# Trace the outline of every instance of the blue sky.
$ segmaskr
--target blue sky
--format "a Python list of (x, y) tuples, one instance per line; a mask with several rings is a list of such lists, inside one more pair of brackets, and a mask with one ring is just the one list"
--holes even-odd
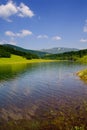
[(87, 0), (0, 0), (0, 44), (7, 44), (7, 43), (15, 45), (29, 49), (39, 49), (57, 47), (58, 47), (81, 48), (79, 49), (87, 48)]

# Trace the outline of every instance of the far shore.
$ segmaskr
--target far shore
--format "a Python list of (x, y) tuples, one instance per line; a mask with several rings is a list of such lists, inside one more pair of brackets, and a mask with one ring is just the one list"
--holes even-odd
[(60, 60), (53, 60), (39, 59), (30, 59), (28, 60), (20, 56), (12, 55), (12, 57), (10, 58), (0, 58), (0, 65), (7, 64), (18, 64), (31, 63), (35, 63), (48, 62), (56, 62), (57, 61), (58, 62)]
[[(60, 62), (60, 60), (56, 60), (44, 59), (31, 59), (27, 60), (27, 59), (20, 56), (14, 55), (12, 55), (11, 58), (0, 58), (0, 65), (8, 65), (13, 64), (11, 65), (16, 64), (14, 65), (19, 64), (35, 63), (40, 63), (53, 62)], [(82, 70), (78, 72), (77, 73), (77, 74), (82, 80), (87, 81), (87, 69), (83, 70)], [(65, 59), (65, 61), (66, 61), (66, 60)]]
[(18, 64), (31, 63), (35, 63), (48, 62), (58, 62), (58, 60), (47, 60), (37, 59), (33, 59), (31, 60), (21, 61), (17, 62), (19, 61), (15, 62), (17, 61), (9, 62), (4, 62), (6, 61), (0, 62), (0, 66), (2, 64)]

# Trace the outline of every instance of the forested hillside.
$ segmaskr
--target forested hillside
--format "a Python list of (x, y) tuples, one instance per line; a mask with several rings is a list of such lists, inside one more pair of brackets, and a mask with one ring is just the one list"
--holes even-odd
[(0, 45), (0, 58), (4, 57), (7, 58), (5, 57), (10, 58), (11, 57), (11, 53), (12, 54), (16, 55), (21, 56), (27, 59), (38, 59), (40, 57), (38, 55), (27, 52), (24, 52), (20, 50), (15, 50), (17, 49), (10, 47), (12, 46), (8, 46)]
[(63, 60), (71, 60), (75, 61), (80, 58), (82, 58), (82, 57), (87, 55), (87, 49), (83, 50), (75, 51), (70, 52), (66, 52), (61, 54), (57, 54), (47, 55), (42, 58), (48, 59), (52, 59)]
[(49, 54), (47, 52), (43, 52), (35, 50), (25, 49), (21, 47), (14, 45), (9, 44), (5, 44), (2, 46), (7, 47), (13, 49), (17, 51), (28, 53), (34, 54), (39, 56), (40, 57), (45, 56), (43, 55)]
[(27, 59), (36, 59), (40, 58), (47, 59), (62, 60), (70, 60), (75, 61), (79, 59), (85, 60), (82, 58), (85, 56), (87, 56), (87, 49), (83, 50), (76, 51), (66, 52), (58, 54), (51, 54), (42, 52), (36, 51), (31, 50), (31, 53), (30, 50), (23, 49), (23, 48), (11, 45), (7, 44), (9, 45), (5, 44), (7, 45), (0, 45), (0, 58), (4, 57), (7, 58), (5, 57), (10, 58), (11, 57), (11, 53), (12, 54), (16, 55), (21, 56)]

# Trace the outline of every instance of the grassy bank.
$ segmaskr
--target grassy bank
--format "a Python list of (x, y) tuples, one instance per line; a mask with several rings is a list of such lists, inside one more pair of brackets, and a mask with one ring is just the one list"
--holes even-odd
[[(86, 82), (87, 82), (87, 69), (83, 70), (79, 70), (81, 71), (77, 72), (77, 74), (80, 78)], [(85, 56), (81, 57), (83, 58), (78, 58), (76, 62), (78, 62), (82, 64), (87, 64), (87, 55)]]
[(83, 58), (78, 58), (76, 61), (83, 64), (87, 64), (87, 55), (85, 56), (81, 57)]
[(29, 63), (33, 63), (44, 62), (48, 62), (59, 61), (57, 60), (51, 60), (39, 59), (35, 59), (27, 60), (27, 59), (20, 56), (12, 55), (11, 58), (0, 58), (0, 64), (16, 64)]
[(87, 68), (86, 70), (82, 70), (77, 73), (77, 74), (82, 80), (87, 81)]
[(60, 120), (54, 119), (55, 120), (50, 120), (38, 121), (40, 120), (36, 121), (24, 120), (20, 120), (13, 122), (15, 121), (12, 121), (5, 123), (0, 126), (0, 130), (86, 130), (87, 128), (87, 126), (84, 125), (74, 126), (70, 124), (66, 124), (65, 122)]

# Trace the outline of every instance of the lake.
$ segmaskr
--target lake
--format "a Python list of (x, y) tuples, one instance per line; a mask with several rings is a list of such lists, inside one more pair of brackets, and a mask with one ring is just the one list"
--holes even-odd
[(47, 63), (36, 63), (32, 64), (4, 65), (0, 65), (0, 118), (1, 126), (3, 126), (2, 122), (17, 121), (23, 120), (28, 121), (37, 121), (41, 123), (48, 121), (51, 125), (59, 129), (63, 129), (64, 130), (69, 128), (69, 130), (75, 126), (83, 127), (86, 128), (87, 124), (87, 83), (86, 83), (79, 78), (76, 74), (79, 70), (86, 68), (86, 65), (82, 65), (71, 62), (51, 62)]

